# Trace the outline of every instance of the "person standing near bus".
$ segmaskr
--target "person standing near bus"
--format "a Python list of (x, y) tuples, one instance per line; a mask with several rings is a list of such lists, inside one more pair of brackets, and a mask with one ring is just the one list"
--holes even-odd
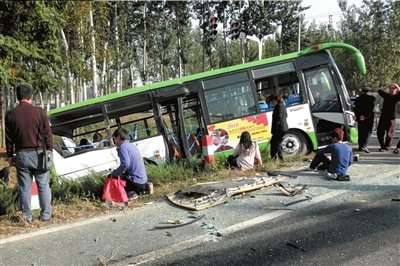
[(356, 117), (356, 120), (358, 124), (358, 141), (359, 151), (363, 151), (369, 153), (368, 145), (369, 139), (371, 135), (374, 121), (374, 113), (373, 111), (374, 107), (375, 97), (371, 95), (371, 88), (366, 87), (361, 90), (361, 95), (355, 99), (354, 105), (354, 109)]
[(288, 131), (288, 125), (286, 120), (287, 118), (287, 113), (286, 108), (283, 102), (282, 96), (278, 94), (273, 94), (269, 96), (270, 103), (272, 103), (274, 107), (272, 117), (272, 124), (271, 129), (272, 137), (270, 143), (270, 151), (271, 159), (274, 160), (278, 159), (283, 160), (282, 150), (281, 146), (284, 134)]
[(127, 193), (129, 199), (134, 199), (138, 197), (138, 195), (146, 193), (148, 189), (147, 182), (148, 179), (145, 167), (144, 161), (137, 147), (132, 143), (130, 141), (129, 133), (124, 128), (118, 128), (113, 134), (113, 139), (116, 146), (117, 144), (117, 151), (120, 161), (119, 167), (112, 171), (111, 175), (116, 179), (119, 175), (121, 179), (126, 181), (126, 185), (125, 189)]
[(389, 151), (391, 146), (395, 130), (396, 124), (396, 119), (395, 108), (398, 101), (400, 101), (400, 93), (398, 93), (400, 88), (397, 84), (393, 83), (388, 86), (389, 92), (385, 92), (382, 88), (378, 90), (378, 94), (384, 99), (381, 113), (378, 125), (377, 131), (377, 135), (380, 146), (379, 151)]
[[(43, 152), (43, 148), (45, 144), (47, 150), (53, 150), (53, 141), (52, 134), (47, 115), (45, 110), (41, 108), (32, 106), (33, 89), (28, 85), (19, 85), (17, 88), (17, 98), (20, 103), (17, 107), (6, 114), (5, 121), (7, 160), (10, 166), (14, 166), (14, 160), (13, 155), (15, 150), (16, 154), (15, 159), (15, 165), (17, 172), (17, 176), (19, 187), (19, 195), (23, 217), (28, 223), (32, 223), (31, 200), (32, 183), (34, 175), (38, 188), (38, 192), (40, 207), (40, 219), (43, 221), (49, 221), (52, 215), (51, 198), (51, 189), (49, 185), (49, 180), (50, 176), (49, 171), (41, 169), (39, 166), (40, 162), (39, 157)], [(44, 131), (43, 129), (44, 142), (42, 142), (41, 129), (44, 122)]]
[(262, 165), (262, 161), (259, 148), (256, 142), (252, 141), (250, 133), (247, 131), (243, 131), (240, 137), (240, 140), (234, 151), (233, 155), (228, 156), (228, 163), (230, 167), (237, 167), (243, 170), (248, 170), (253, 169), (255, 163)]

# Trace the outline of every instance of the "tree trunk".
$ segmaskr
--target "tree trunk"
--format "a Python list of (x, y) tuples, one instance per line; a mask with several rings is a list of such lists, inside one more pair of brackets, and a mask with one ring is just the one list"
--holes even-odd
[[(84, 79), (83, 76), (82, 77), (78, 76), (80, 77), (76, 77), (75, 85), (76, 84), (79, 92), (80, 90), (82, 94), (83, 101), (86, 101), (88, 97), (87, 96), (87, 88), (82, 86), (83, 82), (81, 82), (81, 79)], [(84, 46), (85, 48), (85, 44), (84, 39), (82, 34), (83, 30), (82, 31), (83, 24), (81, 19), (81, 29), (79, 34), (80, 38), (80, 43), (81, 45), (80, 47), (82, 50)], [(87, 61), (84, 59), (85, 55), (82, 54), (83, 60), (85, 62)], [(82, 73), (80, 74), (82, 75)]]
[[(105, 41), (103, 51), (103, 60), (101, 76), (100, 83), (102, 84), (101, 87), (103, 88), (102, 91), (102, 95), (108, 94), (108, 88), (106, 75), (107, 73), (107, 57), (108, 45), (108, 41)], [(108, 30), (110, 27), (110, 21), (108, 21), (107, 26), (108, 24)]]
[(66, 59), (65, 66), (66, 70), (65, 71), (68, 91), (69, 91), (71, 99), (71, 104), (74, 103), (75, 96), (72, 84), (72, 79), (70, 70), (69, 57), (69, 46), (66, 38), (63, 29), (61, 29), (61, 34), (62, 40), (64, 44), (65, 54), (65, 61)]
[(4, 88), (2, 85), (0, 88), (0, 105), (1, 111), (0, 109), (1, 115), (1, 148), (5, 147), (5, 113), (6, 106), (4, 94)]
[(147, 39), (146, 14), (146, 3), (144, 3), (143, 6), (143, 13), (144, 29), (144, 33), (143, 40), (144, 38), (143, 47), (143, 73), (142, 80), (143, 84), (146, 84), (147, 82)]
[(60, 92), (56, 92), (58, 93), (55, 93), (54, 97), (55, 101), (55, 107), (58, 108), (60, 107)]
[(175, 12), (177, 17), (176, 22), (177, 20), (177, 26), (178, 42), (177, 46), (178, 53), (179, 67), (179, 71), (178, 76), (181, 77), (182, 77), (183, 73), (182, 61), (182, 36), (180, 26), (181, 26), (179, 22), (179, 15), (180, 15), (175, 5)]
[(93, 14), (92, 7), (90, 7), (89, 17), (90, 21), (90, 31), (92, 48), (91, 52), (92, 62), (92, 69), (93, 77), (92, 81), (93, 87), (93, 96), (94, 98), (100, 96), (98, 92), (97, 85), (97, 73), (96, 54), (95, 36), (95, 32), (93, 20)]
[(115, 3), (114, 6), (114, 25), (115, 39), (115, 43), (116, 55), (115, 62), (116, 62), (115, 66), (116, 76), (115, 74), (116, 80), (116, 88), (117, 92), (123, 91), (122, 90), (122, 81), (120, 63), (120, 55), (119, 42), (118, 23), (118, 16), (117, 3)]

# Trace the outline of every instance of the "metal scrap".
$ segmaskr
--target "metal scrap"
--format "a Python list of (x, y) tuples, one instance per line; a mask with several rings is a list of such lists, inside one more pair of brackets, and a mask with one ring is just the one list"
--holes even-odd
[(180, 207), (198, 211), (227, 202), (230, 197), (259, 189), (270, 186), (283, 180), (283, 177), (270, 178), (262, 177), (260, 178), (244, 178), (233, 180), (229, 180), (200, 184), (180, 190), (172, 195), (166, 195), (167, 199), (174, 204)]
[(179, 219), (177, 220), (168, 220), (167, 223), (169, 224), (173, 224), (177, 225), (178, 224), (182, 224), (183, 222), (183, 220)]
[(304, 252), (306, 252), (306, 250), (298, 245), (297, 242), (299, 241), (296, 241), (296, 243), (292, 241), (287, 241), (286, 244), (287, 245), (294, 248), (298, 249)]
[(286, 207), (287, 207), (294, 204), (305, 201), (311, 200), (312, 198), (308, 196), (305, 197), (305, 198), (289, 202), (283, 205)]
[(153, 227), (153, 230), (166, 229), (174, 228), (183, 226), (188, 225), (200, 220), (205, 217), (204, 213), (203, 215), (201, 215), (192, 220), (185, 223), (175, 224), (170, 224), (158, 225)]
[(282, 191), (285, 195), (292, 197), (298, 194), (303, 192), (307, 187), (307, 185), (304, 185), (299, 188), (293, 188), (289, 186), (285, 186), (280, 182), (273, 185), (273, 186), (277, 188)]

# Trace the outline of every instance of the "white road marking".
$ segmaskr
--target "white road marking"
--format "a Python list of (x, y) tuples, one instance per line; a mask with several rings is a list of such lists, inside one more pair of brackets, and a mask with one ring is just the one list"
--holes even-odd
[[(177, 243), (164, 248), (152, 251), (117, 263), (116, 265), (137, 265), (151, 261), (176, 252), (191, 248), (213, 239), (213, 236), (207, 235), (203, 235), (192, 239)], [(279, 217), (287, 214), (293, 212), (292, 210), (278, 210), (240, 223), (229, 226), (218, 231), (223, 235), (228, 235), (236, 232), (256, 225)], [(348, 193), (348, 190), (335, 190), (335, 191), (318, 196), (313, 198), (309, 201), (300, 202), (295, 204), (296, 208), (302, 208), (307, 207), (328, 199), (333, 198), (345, 193)], [(398, 169), (387, 172), (378, 178), (383, 178), (397, 174), (398, 174)], [(358, 182), (360, 184), (367, 184), (374, 183), (374, 179), (363, 179)]]

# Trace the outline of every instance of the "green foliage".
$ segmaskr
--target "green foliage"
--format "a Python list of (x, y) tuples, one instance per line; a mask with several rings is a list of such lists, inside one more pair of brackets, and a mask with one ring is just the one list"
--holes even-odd
[(18, 186), (11, 188), (0, 182), (0, 215), (4, 215), (8, 213), (12, 212), (18, 209), (19, 204), (18, 197), (19, 193), (18, 192)]
[(67, 204), (74, 203), (78, 201), (83, 198), (93, 199), (95, 200), (101, 198), (103, 191), (103, 187), (105, 176), (97, 173), (93, 173), (88, 176), (84, 178), (75, 180), (63, 179), (59, 180), (59, 182), (54, 182), (51, 186), (53, 198), (53, 202), (58, 203), (62, 203)]
[(392, 82), (399, 82), (400, 65), (397, 60), (388, 60), (388, 58), (397, 58), (400, 53), (399, 35), (397, 26), (395, 34), (394, 27), (399, 24), (399, 14), (394, 11), (399, 8), (399, 3), (388, 0), (382, 1), (378, 1), (364, 0), (362, 5), (359, 7), (345, 5), (345, 1), (340, 1), (342, 10), (346, 14), (340, 26), (342, 41), (354, 45), (363, 53), (367, 68), (367, 75), (363, 76), (354, 70), (354, 60), (346, 54), (340, 55), (337, 61), (348, 86), (351, 89), (367, 86), (371, 87), (376, 90), (383, 85)]
[(2, 29), (0, 33), (0, 60), (5, 62), (1, 70), (1, 85), (13, 84), (22, 82), (31, 83), (35, 90), (45, 92), (59, 86), (61, 58), (59, 52), (59, 42), (58, 33), (61, 22), (55, 10), (41, 2), (33, 2), (10, 1), (1, 3), (2, 17), (0, 20), (0, 28)]
[(156, 166), (154, 165), (147, 165), (146, 167), (149, 181), (153, 183), (154, 185), (158, 186), (171, 183), (176, 182), (191, 180), (197, 176), (198, 176), (200, 171), (202, 167), (202, 159), (197, 158), (193, 158), (189, 160), (180, 160), (173, 164), (165, 164)]

